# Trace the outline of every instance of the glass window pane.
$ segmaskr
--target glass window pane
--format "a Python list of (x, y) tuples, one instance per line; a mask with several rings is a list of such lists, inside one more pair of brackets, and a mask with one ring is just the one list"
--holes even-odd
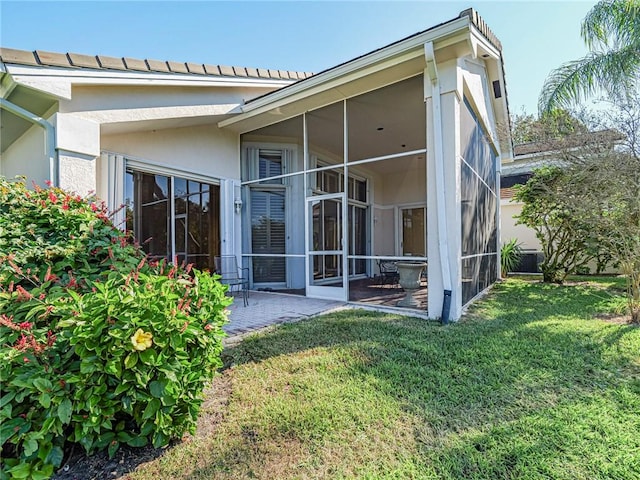
[(156, 201), (166, 200), (168, 198), (169, 186), (169, 178), (161, 175), (153, 175), (142, 173), (140, 173), (140, 196), (139, 196), (141, 203), (146, 204)]
[[(259, 150), (258, 169), (258, 178), (263, 179), (284, 174), (283, 167), (282, 151), (273, 150)], [(283, 182), (281, 178), (279, 179), (268, 180), (259, 183), (268, 184), (282, 184)]]
[(188, 226), (187, 251), (194, 254), (199, 253), (206, 253), (203, 247), (202, 240), (202, 219), (206, 216), (202, 211), (200, 194), (188, 196)]
[(125, 177), (125, 199), (124, 203), (125, 207), (125, 217), (126, 225), (125, 227), (127, 232), (134, 232), (134, 214), (135, 208), (134, 185), (134, 173), (127, 170)]
[(286, 283), (286, 259), (283, 257), (255, 257), (251, 260), (253, 261), (253, 283)]
[(360, 180), (356, 180), (355, 183), (356, 188), (355, 189), (355, 194), (354, 199), (363, 202), (367, 202), (366, 181)]
[(152, 256), (157, 256), (169, 258), (171, 254), (171, 250), (168, 233), (168, 224), (169, 214), (167, 201), (163, 201), (144, 206), (140, 210), (140, 228), (141, 230), (138, 236), (138, 241), (142, 244), (145, 251)]
[(174, 178), (174, 193), (175, 197), (178, 197), (187, 195), (188, 191), (187, 190), (187, 180), (182, 178)]
[(285, 191), (264, 191), (252, 189), (251, 194), (251, 223), (252, 245), (252, 253), (262, 254), (271, 253), (285, 253)]
[(186, 253), (186, 238), (187, 230), (186, 225), (185, 218), (181, 217), (175, 219), (175, 250), (176, 254)]
[[(135, 237), (142, 245), (144, 250), (152, 257), (171, 259), (172, 250), (175, 250), (179, 262), (186, 260), (195, 264), (200, 268), (212, 269), (212, 259), (219, 251), (219, 187), (179, 178), (174, 178), (177, 194), (185, 193), (187, 189), (199, 192), (188, 196), (178, 196), (171, 199), (167, 196), (171, 186), (171, 177), (129, 171), (126, 176), (125, 189), (128, 204), (127, 219), (128, 229), (133, 225)], [(173, 203), (175, 218), (171, 221), (171, 207)], [(175, 245), (172, 245), (172, 236), (175, 236)], [(206, 193), (200, 194), (204, 187)], [(136, 203), (137, 198), (144, 200)]]
[(189, 194), (200, 193), (201, 183), (194, 181), (189, 181), (188, 184), (188, 192)]
[(174, 201), (175, 214), (177, 215), (181, 215), (186, 214), (187, 210), (187, 199), (184, 197), (176, 197)]
[[(344, 191), (344, 168), (340, 166), (335, 168), (324, 170), (314, 171), (307, 174), (308, 184), (311, 195), (322, 195), (330, 193), (340, 193)], [(321, 167), (327, 166), (327, 164), (322, 162), (318, 162), (318, 166)]]
[(426, 256), (425, 213), (425, 208), (402, 209), (402, 229), (403, 255), (418, 256)]

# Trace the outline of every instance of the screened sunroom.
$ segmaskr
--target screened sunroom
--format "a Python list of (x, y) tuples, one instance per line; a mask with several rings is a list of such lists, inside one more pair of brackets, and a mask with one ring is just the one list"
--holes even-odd
[[(474, 26), (464, 21), (453, 22), (442, 44), (436, 43), (440, 26), (247, 103), (238, 116), (219, 124), (240, 132), (241, 180), (237, 205), (241, 214), (242, 261), (249, 270), (251, 288), (426, 312), (431, 317), (459, 318), (463, 307), (498, 279), (498, 221), (499, 161), (504, 155), (496, 124), (507, 115), (499, 53)], [(474, 51), (469, 51), (469, 38), (476, 42)]]
[[(427, 263), (426, 130), (422, 74), (408, 79), (310, 111), (287, 120), (245, 133), (242, 137), (243, 232), (243, 255), (250, 270), (252, 287), (258, 289), (281, 289), (324, 298), (385, 303), (393, 303), (393, 296), (403, 296), (396, 278), (382, 278), (380, 264), (408, 260)], [(426, 310), (427, 275), (425, 266), (422, 282), (419, 308)]]

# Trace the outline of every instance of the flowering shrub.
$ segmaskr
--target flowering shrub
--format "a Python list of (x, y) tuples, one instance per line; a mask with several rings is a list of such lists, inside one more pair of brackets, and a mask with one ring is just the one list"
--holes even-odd
[(53, 188), (28, 190), (23, 182), (10, 182), (0, 177), (0, 450), (3, 461), (0, 477), (47, 479), (62, 462), (68, 442), (79, 443), (88, 453), (106, 448), (112, 456), (121, 443), (139, 447), (151, 442), (156, 448), (194, 429), (204, 386), (220, 366), (222, 328), (229, 299), (224, 296), (224, 287), (207, 273), (164, 264), (150, 264), (142, 251), (110, 223), (104, 206)]

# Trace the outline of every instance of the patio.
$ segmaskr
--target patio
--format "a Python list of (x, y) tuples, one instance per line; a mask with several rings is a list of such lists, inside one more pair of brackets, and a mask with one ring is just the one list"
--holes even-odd
[(230, 322), (223, 327), (226, 333), (231, 337), (258, 330), (273, 325), (281, 324), (349, 308), (355, 308), (388, 312), (422, 318), (426, 318), (427, 292), (426, 281), (423, 281), (419, 292), (415, 297), (420, 304), (420, 308), (400, 308), (396, 307), (397, 302), (405, 296), (405, 291), (397, 284), (380, 284), (377, 279), (359, 279), (350, 282), (350, 295), (349, 302), (336, 301), (312, 298), (304, 296), (304, 292), (290, 293), (251, 291), (249, 295), (248, 304), (245, 308), (240, 294), (235, 294), (233, 304), (229, 307), (230, 313)]
[(348, 305), (344, 302), (316, 299), (295, 295), (270, 292), (263, 292), (251, 291), (248, 300), (248, 306), (244, 307), (240, 296), (236, 296), (234, 302), (229, 308), (230, 312), (230, 322), (223, 328), (229, 336), (233, 336), (242, 334), (269, 326), (294, 321), (344, 308)]

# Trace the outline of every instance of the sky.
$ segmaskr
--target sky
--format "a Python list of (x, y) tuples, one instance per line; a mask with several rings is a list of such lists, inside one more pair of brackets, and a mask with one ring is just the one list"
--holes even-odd
[(595, 2), (591, 1), (432, 1), (279, 1), (70, 1), (0, 1), (0, 46), (10, 48), (212, 64), (319, 72), (455, 17), (464, 9), (474, 7), (503, 44), (508, 99), (511, 113), (536, 113), (538, 95), (548, 73), (564, 62), (584, 56), (587, 50), (580, 36), (580, 22)]

